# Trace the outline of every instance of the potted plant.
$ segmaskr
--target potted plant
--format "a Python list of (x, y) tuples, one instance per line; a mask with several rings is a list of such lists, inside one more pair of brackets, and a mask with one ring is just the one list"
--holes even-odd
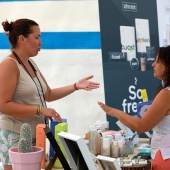
[(29, 124), (28, 123), (24, 123), (21, 128), (20, 133), (20, 139), (18, 143), (18, 147), (14, 147), (10, 149), (9, 150), (9, 155), (13, 170), (41, 170), (41, 162), (43, 158), (43, 153), (44, 149), (40, 147), (34, 146), (32, 146), (32, 137), (31, 128)]

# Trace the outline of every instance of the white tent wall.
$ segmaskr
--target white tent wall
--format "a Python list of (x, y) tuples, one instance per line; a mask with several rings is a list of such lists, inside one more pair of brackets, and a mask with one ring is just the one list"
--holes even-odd
[[(106, 120), (106, 114), (98, 107), (97, 101), (104, 101), (104, 90), (103, 77), (102, 60), (101, 49), (63, 49), (42, 49), (37, 56), (33, 58), (36, 62), (51, 88), (53, 88), (73, 84), (80, 79), (90, 75), (94, 75), (93, 81), (97, 81), (101, 84), (99, 89), (88, 92), (81, 90), (75, 92), (69, 96), (59, 100), (47, 104), (47, 106), (55, 109), (61, 116), (63, 118), (67, 119), (69, 128), (68, 127), (69, 132), (82, 136), (89, 130), (89, 126), (97, 120)], [(99, 20), (98, 1), (94, 0), (79, 1), (28, 1), (0, 2), (0, 9), (1, 13), (0, 18), (0, 22), (5, 21), (3, 20), (14, 21), (20, 18), (27, 18), (35, 20), (39, 25), (42, 32), (73, 32), (71, 31), (80, 32), (88, 32), (93, 31), (100, 32)], [(11, 49), (0, 49), (0, 59), (1, 59), (8, 55)], [(1, 25), (0, 29), (0, 33), (4, 32)]]

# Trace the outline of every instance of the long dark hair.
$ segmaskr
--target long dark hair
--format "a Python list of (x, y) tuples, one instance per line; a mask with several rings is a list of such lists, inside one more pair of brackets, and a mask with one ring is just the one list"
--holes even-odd
[(170, 86), (170, 46), (165, 46), (167, 47), (159, 47), (157, 51), (157, 53), (158, 59), (157, 57), (158, 62), (160, 62), (165, 66), (165, 70), (164, 72), (162, 81), (161, 81), (159, 86), (158, 87), (156, 94), (157, 95), (162, 89), (168, 87), (166, 86)]

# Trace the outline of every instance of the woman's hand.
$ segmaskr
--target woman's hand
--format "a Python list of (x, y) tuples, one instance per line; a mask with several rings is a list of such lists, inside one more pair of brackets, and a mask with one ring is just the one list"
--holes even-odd
[(89, 81), (89, 79), (93, 78), (93, 75), (92, 75), (90, 76), (89, 76), (80, 80), (76, 83), (76, 88), (79, 89), (83, 89), (89, 91), (94, 89), (99, 88), (99, 86), (100, 84), (96, 82)]
[(112, 108), (106, 105), (101, 102), (98, 102), (99, 106), (103, 109), (104, 112), (107, 112), (105, 113), (111, 116), (114, 116), (114, 110), (113, 112), (114, 108)]
[(42, 107), (42, 109), (40, 113), (41, 114), (47, 117), (48, 117), (51, 121), (53, 117), (55, 120), (56, 118), (57, 122), (62, 122), (62, 118), (60, 116), (54, 109), (50, 108), (48, 108)]

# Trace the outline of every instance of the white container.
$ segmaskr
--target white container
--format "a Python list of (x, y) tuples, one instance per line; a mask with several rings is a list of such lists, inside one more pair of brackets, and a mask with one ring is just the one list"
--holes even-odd
[(110, 139), (110, 156), (112, 156), (112, 147), (113, 139), (112, 135), (106, 135), (106, 137)]
[(94, 127), (90, 127), (89, 134), (89, 150), (92, 154), (97, 155), (97, 138), (98, 134), (96, 129)]
[(103, 138), (106, 138), (106, 134), (102, 134), (101, 141), (101, 155), (103, 155)]
[(110, 156), (110, 139), (106, 137), (107, 138), (103, 138), (102, 146), (104, 147), (102, 147), (103, 149), (102, 148), (103, 152), (102, 155), (105, 156), (111, 157)]
[(118, 140), (118, 145), (120, 150), (119, 155), (121, 157), (125, 156), (124, 155), (124, 144), (123, 140)]
[(117, 141), (113, 141), (112, 150), (112, 157), (116, 158), (119, 157), (120, 151), (120, 147), (119, 149), (118, 142)]
[(97, 136), (97, 155), (100, 155), (101, 153), (101, 146), (102, 134), (102, 130), (97, 130), (98, 135)]

